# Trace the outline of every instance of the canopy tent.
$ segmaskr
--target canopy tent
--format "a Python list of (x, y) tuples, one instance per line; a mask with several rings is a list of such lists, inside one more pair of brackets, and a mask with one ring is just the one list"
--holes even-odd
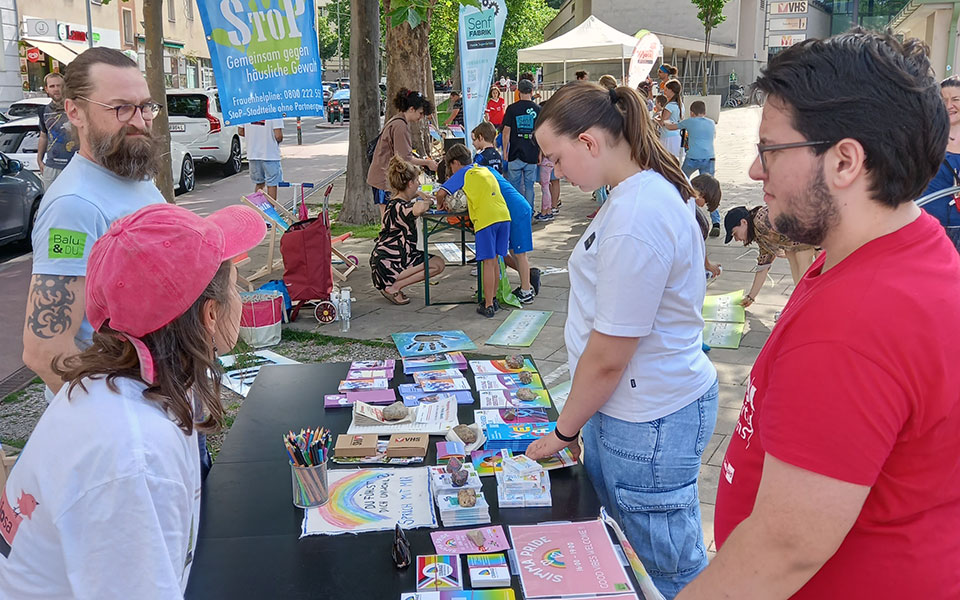
[(623, 60), (630, 59), (638, 40), (633, 36), (621, 32), (591, 15), (582, 23), (570, 31), (554, 39), (518, 51), (518, 72), (520, 63), (564, 63), (564, 81), (566, 77), (566, 62), (584, 62), (608, 60), (621, 60), (622, 75), (626, 75)]

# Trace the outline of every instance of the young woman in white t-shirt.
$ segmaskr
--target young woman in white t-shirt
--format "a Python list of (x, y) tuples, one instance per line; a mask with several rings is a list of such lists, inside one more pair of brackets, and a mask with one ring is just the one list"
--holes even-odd
[(565, 338), (573, 381), (570, 395), (557, 422), (555, 433), (532, 444), (526, 454), (538, 459), (568, 446), (578, 454), (581, 429), (586, 468), (604, 507), (622, 523), (628, 538), (662, 593), (670, 599), (707, 564), (701, 526), (697, 484), (701, 455), (714, 430), (718, 397), (716, 371), (702, 350), (702, 306), (705, 293), (704, 248), (694, 210), (693, 191), (676, 160), (658, 142), (655, 127), (638, 92), (626, 86), (608, 90), (593, 84), (581, 84), (560, 89), (540, 114), (535, 135), (542, 152), (554, 162), (557, 174), (586, 191), (610, 185), (611, 192), (569, 258), (570, 292)]
[(184, 208), (157, 203), (115, 221), (91, 248), (86, 277), (85, 311), (94, 331), (91, 347), (53, 365), (64, 383), (36, 426), (0, 494), (0, 598), (33, 599), (102, 598), (182, 598), (188, 580), (198, 533), (201, 486), (197, 431), (214, 431), (224, 423), (217, 352), (236, 345), (242, 304), (236, 286), (236, 268), (230, 259), (257, 245), (267, 232), (263, 221), (252, 209), (237, 205), (216, 212), (204, 219)]

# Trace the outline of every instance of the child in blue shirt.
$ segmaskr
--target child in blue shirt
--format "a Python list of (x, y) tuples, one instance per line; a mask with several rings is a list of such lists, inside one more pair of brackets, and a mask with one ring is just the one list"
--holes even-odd
[[(688, 149), (682, 167), (683, 172), (689, 179), (694, 173), (715, 175), (715, 153), (714, 144), (716, 125), (714, 121), (706, 117), (706, 110), (705, 103), (701, 101), (694, 101), (690, 107), (691, 117), (682, 120), (677, 124), (677, 128), (688, 131)], [(718, 237), (720, 233), (720, 215), (719, 210), (715, 210), (710, 213), (713, 226), (710, 232), (710, 237)]]

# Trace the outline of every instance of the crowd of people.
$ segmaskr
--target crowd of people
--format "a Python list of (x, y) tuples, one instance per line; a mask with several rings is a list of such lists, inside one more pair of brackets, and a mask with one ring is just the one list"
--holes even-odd
[[(763, 184), (763, 208), (732, 208), (725, 217), (726, 242), (758, 243), (762, 268), (783, 252), (790, 259), (795, 289), (750, 372), (739, 418), (722, 463), (714, 520), (717, 554), (708, 564), (702, 530), (698, 478), (703, 454), (715, 428), (720, 394), (718, 374), (702, 347), (706, 244), (722, 192), (712, 172), (712, 132), (699, 105), (683, 120), (675, 70), (664, 64), (656, 88), (666, 100), (651, 116), (652, 81), (640, 89), (581, 81), (565, 86), (539, 107), (525, 78), (518, 83), (519, 109), (503, 111), (503, 155), (498, 154), (493, 120), (470, 131), (477, 154), (458, 144), (447, 149), (441, 163), (412, 154), (409, 125), (434, 111), (422, 94), (402, 89), (376, 146), (368, 179), (382, 212), (382, 231), (370, 258), (373, 282), (390, 303), (405, 304), (404, 288), (444, 264), (418, 246), (415, 219), (434, 206), (470, 215), (484, 282), (478, 313), (495, 315), (500, 261), (519, 272), (518, 299), (531, 302), (539, 289), (538, 272), (529, 266), (534, 208), (526, 183), (528, 170), (548, 160), (553, 175), (586, 192), (605, 189), (605, 200), (569, 256), (570, 294), (565, 334), (572, 384), (554, 431), (528, 447), (527, 456), (540, 459), (568, 447), (582, 462), (602, 504), (617, 520), (666, 599), (960, 598), (960, 486), (960, 375), (952, 369), (956, 332), (960, 330), (960, 253), (945, 233), (956, 201), (920, 210), (915, 199), (958, 182), (953, 132), (960, 127), (960, 82), (935, 82), (923, 43), (857, 30), (824, 40), (805, 40), (775, 55), (755, 84), (766, 96), (750, 177)], [(47, 385), (51, 401), (0, 494), (0, 596), (16, 598), (182, 597), (198, 536), (204, 447), (201, 435), (223, 425), (218, 356), (237, 342), (241, 309), (234, 258), (260, 243), (267, 229), (256, 211), (237, 205), (204, 217), (165, 203), (151, 180), (158, 168), (153, 121), (159, 111), (134, 60), (100, 46), (77, 56), (62, 83), (63, 111), (77, 135), (78, 150), (46, 190), (33, 235), (34, 259), (24, 327), (24, 360)], [(420, 189), (421, 167), (438, 172), (442, 185), (435, 195)], [(680, 159), (669, 131), (689, 131), (690, 161)]]

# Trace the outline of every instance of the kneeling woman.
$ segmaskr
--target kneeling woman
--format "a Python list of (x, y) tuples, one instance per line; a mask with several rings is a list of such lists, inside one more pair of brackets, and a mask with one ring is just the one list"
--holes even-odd
[(201, 486), (197, 431), (215, 431), (224, 422), (217, 351), (229, 351), (237, 343), (242, 303), (236, 287), (236, 270), (230, 259), (256, 246), (266, 234), (264, 222), (252, 209), (234, 205), (202, 218), (183, 208), (160, 203), (115, 221), (90, 250), (86, 279), (86, 315), (95, 332), (90, 347), (53, 367), (65, 382), (38, 423), (0, 495), (0, 545), (0, 598), (181, 598), (186, 587), (198, 535)]
[[(410, 300), (401, 289), (423, 280), (424, 252), (417, 249), (418, 232), (415, 219), (430, 210), (432, 199), (419, 191), (419, 169), (395, 155), (390, 161), (387, 172), (387, 180), (392, 188), (393, 194), (384, 212), (381, 229), (370, 258), (373, 284), (387, 300), (398, 305), (408, 304)], [(444, 263), (441, 257), (428, 256), (430, 275), (435, 276), (443, 271)]]
[(694, 192), (676, 161), (657, 141), (653, 124), (637, 91), (623, 86), (609, 91), (597, 85), (584, 83), (562, 87), (546, 105), (537, 120), (535, 134), (541, 151), (554, 163), (557, 174), (587, 192), (609, 185), (609, 196), (576, 245), (569, 259), (570, 296), (565, 336), (573, 387), (552, 434), (532, 444), (525, 453), (536, 460), (568, 446), (579, 454), (579, 432), (583, 429), (584, 465), (603, 505), (623, 526), (625, 533), (663, 595), (670, 600), (708, 564), (701, 527), (697, 482), (702, 453), (714, 430), (719, 392), (716, 371), (702, 350), (702, 307), (705, 293), (704, 244), (694, 214)]

